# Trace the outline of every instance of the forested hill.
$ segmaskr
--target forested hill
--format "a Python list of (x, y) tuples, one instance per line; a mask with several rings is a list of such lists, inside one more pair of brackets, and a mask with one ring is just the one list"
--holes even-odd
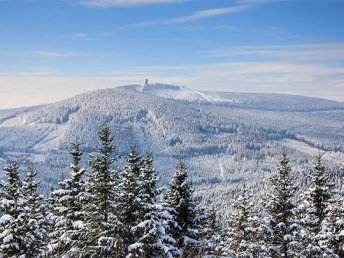
[(264, 94), (201, 92), (177, 86), (155, 84), (157, 85), (134, 85), (88, 92), (56, 103), (35, 107), (0, 111), (0, 165), (3, 166), (13, 159), (26, 166), (34, 166), (38, 171), (38, 179), (41, 183), (41, 190), (46, 193), (57, 181), (69, 165), (69, 161), (67, 153), (71, 142), (77, 139), (86, 155), (95, 151), (98, 141), (95, 136), (100, 128), (108, 126), (113, 134), (117, 154), (126, 154), (131, 146), (135, 145), (140, 154), (150, 150), (154, 154), (155, 165), (161, 179), (161, 184), (165, 184), (171, 177), (171, 173), (179, 160), (184, 160), (196, 189), (196, 194), (203, 197), (203, 202), (211, 202), (215, 200), (219, 206), (226, 207), (229, 198), (236, 193), (237, 185), (245, 179), (248, 185), (258, 189), (262, 187), (270, 173), (276, 169), (276, 161), (284, 149), (289, 154), (295, 170), (304, 171), (310, 168), (315, 155), (320, 151), (326, 154), (323, 161), (332, 168), (341, 167), (343, 159), (344, 119), (344, 103), (321, 99), (277, 94)]

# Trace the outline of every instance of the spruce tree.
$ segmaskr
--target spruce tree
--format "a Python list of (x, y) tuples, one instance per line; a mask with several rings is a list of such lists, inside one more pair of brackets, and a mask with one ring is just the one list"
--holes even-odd
[(305, 213), (302, 219), (304, 225), (306, 229), (306, 235), (303, 241), (303, 254), (308, 257), (311, 257), (323, 255), (325, 253), (332, 253), (327, 247), (322, 245), (323, 239), (322, 233), (323, 229), (322, 227), (324, 221), (328, 215), (328, 211), (331, 210), (331, 199), (334, 194), (333, 191), (333, 185), (329, 183), (327, 172), (325, 167), (322, 163), (322, 158), (320, 154), (316, 156), (313, 174), (311, 176), (311, 187), (305, 192), (306, 207)]
[(26, 247), (23, 238), (23, 228), (25, 221), (25, 214), (23, 208), (22, 183), (19, 177), (19, 169), (17, 163), (13, 163), (8, 166), (4, 168), (7, 177), (7, 181), (1, 181), (1, 203), (0, 210), (2, 215), (0, 219), (0, 253), (5, 257), (18, 257), (23, 254), (25, 254)]
[(52, 197), (54, 201), (53, 206), (53, 217), (54, 223), (53, 230), (50, 235), (49, 253), (53, 255), (67, 255), (71, 256), (76, 255), (81, 255), (84, 244), (82, 237), (84, 222), (84, 215), (83, 206), (86, 195), (85, 189), (85, 185), (83, 178), (85, 171), (80, 165), (82, 154), (79, 143), (72, 143), (73, 148), (70, 152), (72, 159), (70, 174), (70, 178), (66, 179), (63, 176), (59, 183), (60, 187), (58, 190), (52, 192)]
[(25, 222), (23, 236), (23, 240), (25, 244), (25, 254), (27, 258), (36, 257), (40, 254), (44, 253), (45, 249), (46, 239), (46, 226), (47, 220), (45, 216), (45, 210), (44, 206), (43, 197), (37, 192), (38, 184), (35, 180), (36, 175), (36, 171), (30, 168), (28, 172), (25, 180), (23, 183), (23, 192), (24, 200), (23, 204), (25, 216)]
[(336, 257), (344, 257), (344, 192), (337, 189), (333, 194), (330, 200), (331, 205), (329, 205), (326, 212), (328, 214), (322, 222), (321, 229), (319, 233), (320, 243), (325, 254), (329, 256)]
[(52, 207), (51, 213), (48, 217), (51, 219), (48, 237), (49, 239), (47, 255), (52, 256), (62, 256), (67, 253), (70, 247), (70, 239), (68, 236), (67, 232), (70, 227), (70, 222), (67, 218), (68, 208), (68, 204), (70, 197), (70, 188), (68, 180), (67, 181), (62, 173), (59, 183), (59, 188), (50, 193), (50, 199)]
[(121, 247), (122, 243), (121, 234), (121, 224), (116, 215), (116, 209), (115, 202), (117, 191), (116, 174), (112, 167), (113, 163), (118, 159), (114, 155), (113, 137), (111, 136), (109, 128), (103, 128), (98, 134), (101, 145), (98, 149), (98, 153), (91, 156), (89, 164), (92, 170), (92, 173), (86, 185), (86, 189), (88, 193), (87, 203), (84, 207), (85, 221), (83, 236), (86, 242), (86, 253), (91, 256), (114, 257), (120, 257), (122, 252)]
[(152, 154), (148, 153), (146, 158), (143, 159), (143, 162), (139, 178), (140, 178), (142, 195), (143, 194), (144, 195), (145, 203), (147, 203), (151, 204), (156, 202), (157, 201), (157, 197), (160, 192), (157, 186), (159, 179), (153, 165), (153, 159)]
[(320, 229), (320, 225), (325, 218), (327, 214), (326, 213), (327, 208), (332, 195), (332, 189), (333, 185), (329, 184), (327, 176), (325, 167), (322, 163), (322, 159), (321, 155), (317, 155), (316, 159), (316, 163), (314, 167), (314, 174), (312, 177), (312, 183), (314, 187), (310, 188), (309, 191), (310, 197), (311, 209), (309, 210), (310, 214), (314, 215), (314, 221), (309, 225), (308, 229), (313, 232), (318, 233)]
[(82, 234), (85, 221), (85, 213), (83, 209), (87, 195), (85, 187), (84, 177), (85, 171), (81, 166), (82, 153), (80, 149), (80, 143), (76, 142), (77, 143), (72, 143), (73, 149), (69, 152), (72, 158), (72, 162), (70, 165), (70, 178), (69, 182), (70, 187), (69, 196), (70, 196), (68, 206), (67, 217), (70, 222), (69, 227), (67, 233), (70, 239), (70, 245), (71, 247), (68, 253), (72, 256), (80, 255), (84, 246), (84, 239), (82, 238)]
[(329, 240), (329, 245), (337, 256), (338, 255), (340, 257), (344, 257), (344, 177), (342, 177), (339, 181), (338, 187), (335, 195), (333, 195), (333, 200), (334, 206), (329, 217), (330, 230), (328, 231), (332, 232), (332, 236)]
[(125, 228), (123, 235), (125, 248), (129, 253), (128, 257), (140, 257), (143, 253), (143, 243), (137, 242), (140, 236), (140, 234), (136, 227), (143, 215), (144, 203), (143, 204), (145, 198), (151, 198), (148, 193), (144, 196), (143, 187), (144, 187), (140, 180), (142, 165), (142, 159), (136, 152), (135, 148), (132, 148), (128, 156), (126, 158), (126, 164), (120, 173), (121, 176), (119, 186), (120, 193), (117, 199), (117, 210), (119, 217)]
[(294, 236), (296, 233), (298, 226), (296, 223), (294, 214), (295, 204), (294, 198), (295, 188), (293, 185), (292, 179), (291, 168), (289, 164), (289, 160), (286, 153), (283, 153), (278, 169), (277, 173), (271, 177), (271, 188), (270, 201), (267, 206), (268, 220), (269, 231), (273, 234), (269, 238), (269, 251), (273, 257), (295, 257), (293, 246), (296, 245), (296, 240)]
[(258, 237), (259, 225), (258, 219), (254, 212), (253, 198), (252, 194), (248, 192), (246, 188), (246, 184), (243, 183), (239, 196), (234, 203), (234, 207), (235, 211), (233, 214), (230, 222), (228, 243), (231, 254), (236, 257), (252, 257), (256, 255), (260, 252), (260, 248), (259, 241)]
[(183, 240), (182, 238), (189, 235), (189, 229), (193, 227), (193, 222), (196, 216), (195, 209), (196, 205), (193, 199), (193, 190), (188, 178), (187, 172), (184, 165), (181, 161), (176, 168), (174, 172), (172, 180), (169, 184), (169, 188), (165, 194), (165, 200), (174, 210), (173, 214), (174, 214), (176, 222), (178, 223), (178, 227), (174, 230), (173, 235), (178, 241)]
[(207, 238), (211, 238), (213, 236), (220, 234), (221, 230), (221, 225), (218, 219), (218, 216), (215, 208), (214, 206), (210, 209), (206, 224), (207, 228)]
[(204, 225), (205, 219), (207, 218), (197, 206), (193, 196), (193, 189), (191, 184), (188, 179), (187, 171), (184, 164), (180, 161), (174, 172), (173, 177), (165, 194), (165, 200), (168, 205), (174, 209), (172, 213), (177, 226), (172, 229), (172, 235), (176, 240), (178, 245), (182, 250), (182, 255), (186, 257), (190, 256), (191, 257), (197, 255), (202, 251), (203, 247), (199, 241), (206, 232)]
[(226, 255), (227, 254), (226, 249), (226, 233), (222, 228), (222, 226), (218, 218), (218, 215), (214, 206), (210, 209), (208, 217), (206, 221), (206, 232), (207, 230), (206, 239), (206, 243), (205, 247), (206, 251), (206, 255), (208, 255), (212, 257), (222, 257)]
[(143, 164), (140, 172), (139, 179), (141, 201), (142, 205), (142, 209), (140, 217), (138, 218), (137, 225), (133, 227), (133, 231), (137, 234), (137, 240), (129, 247), (136, 246), (142, 246), (142, 252), (140, 257), (172, 257), (172, 253), (175, 251), (173, 245), (175, 244), (175, 240), (168, 235), (168, 221), (170, 218), (165, 204), (158, 200), (159, 189), (156, 187), (159, 179), (154, 169), (152, 156), (149, 154), (143, 161)]

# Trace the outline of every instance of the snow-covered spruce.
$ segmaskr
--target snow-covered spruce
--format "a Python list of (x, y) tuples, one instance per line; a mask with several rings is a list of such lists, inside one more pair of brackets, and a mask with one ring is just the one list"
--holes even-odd
[(265, 245), (259, 237), (260, 226), (260, 222), (255, 211), (252, 195), (246, 187), (246, 183), (244, 182), (241, 188), (240, 194), (238, 198), (234, 203), (235, 212), (233, 212), (231, 220), (229, 221), (227, 245), (227, 254), (236, 257), (253, 257), (259, 254), (264, 255), (264, 250), (260, 248)]
[(83, 180), (85, 169), (81, 168), (80, 163), (82, 156), (79, 143), (73, 143), (73, 149), (69, 152), (72, 158), (72, 162), (70, 166), (70, 178), (66, 179), (62, 177), (59, 183), (60, 187), (51, 193), (52, 206), (51, 217), (54, 225), (51, 229), (49, 235), (49, 241), (47, 255), (61, 256), (66, 255), (70, 256), (82, 254), (82, 250), (85, 245), (84, 239), (82, 237), (85, 214), (83, 210), (84, 201), (86, 196), (85, 188), (85, 184)]
[(23, 217), (24, 221), (23, 230), (23, 241), (25, 244), (25, 257), (36, 257), (45, 252), (46, 248), (47, 226), (47, 210), (44, 205), (44, 197), (39, 194), (37, 189), (39, 185), (35, 180), (37, 172), (34, 169), (30, 168), (23, 183), (22, 192), (23, 190)]
[(337, 212), (341, 209), (337, 206), (340, 199), (340, 195), (334, 191), (334, 184), (330, 182), (330, 179), (327, 171), (322, 161), (322, 157), (319, 153), (316, 157), (315, 164), (310, 176), (311, 185), (303, 195), (304, 200), (301, 204), (302, 208), (301, 220), (305, 228), (304, 233), (302, 236), (302, 248), (301, 253), (307, 257), (312, 257), (326, 255), (332, 257), (340, 257), (341, 252), (336, 243), (341, 241), (336, 235), (337, 229), (336, 230)]
[(202, 236), (206, 235), (207, 230), (205, 226), (208, 215), (201, 213), (204, 211), (198, 208), (193, 196), (193, 188), (188, 178), (187, 171), (184, 164), (180, 162), (175, 170), (167, 191), (165, 194), (165, 200), (173, 209), (172, 215), (177, 224), (172, 229), (172, 236), (177, 240), (177, 245), (181, 250), (181, 255), (186, 257), (195, 256), (204, 251), (204, 247), (202, 243)]
[(84, 241), (83, 250), (87, 256), (115, 257), (122, 257), (122, 252), (123, 234), (122, 225), (117, 216), (116, 204), (117, 188), (117, 173), (112, 169), (112, 165), (117, 159), (114, 155), (113, 137), (111, 135), (109, 128), (103, 128), (98, 134), (99, 139), (101, 144), (97, 154), (91, 155), (89, 165), (92, 170), (92, 174), (88, 179), (86, 185), (87, 197), (83, 211), (85, 215), (85, 222), (82, 237)]
[(209, 214), (206, 223), (206, 236), (204, 240), (204, 250), (205, 254), (211, 257), (225, 257), (229, 255), (228, 248), (227, 249), (228, 244), (227, 243), (228, 231), (226, 227), (223, 227), (223, 223), (219, 220), (218, 212), (216, 210), (214, 206), (209, 210)]
[(7, 182), (1, 181), (1, 213), (2, 215), (0, 219), (0, 252), (3, 256), (8, 257), (18, 257), (24, 253), (26, 248), (25, 246), (23, 237), (24, 233), (23, 229), (25, 221), (25, 214), (23, 204), (23, 197), (21, 189), (22, 183), (19, 177), (19, 169), (17, 163), (13, 163), (3, 169), (7, 176)]
[(167, 205), (159, 200), (158, 194), (161, 192), (157, 189), (157, 184), (159, 179), (156, 174), (153, 165), (153, 160), (150, 154), (142, 161), (133, 148), (126, 159), (128, 163), (121, 172), (123, 181), (120, 187), (124, 202), (119, 201), (119, 209), (122, 219), (127, 222), (128, 228), (128, 239), (131, 239), (128, 243), (128, 253), (127, 257), (173, 257), (171, 253), (176, 252), (174, 245), (175, 241), (168, 233), (168, 220), (172, 218), (168, 213)]
[(300, 226), (295, 215), (296, 203), (295, 192), (295, 188), (291, 172), (291, 168), (289, 164), (289, 159), (286, 153), (283, 153), (279, 165), (277, 172), (271, 178), (271, 189), (269, 197), (270, 199), (266, 206), (267, 218), (265, 219), (266, 223), (266, 237), (269, 254), (273, 257), (297, 257), (298, 255), (297, 249), (298, 249), (299, 242), (296, 238), (300, 229)]

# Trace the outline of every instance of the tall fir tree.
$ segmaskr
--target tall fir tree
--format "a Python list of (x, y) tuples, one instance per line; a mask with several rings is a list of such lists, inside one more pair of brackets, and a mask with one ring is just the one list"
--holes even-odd
[(44, 205), (43, 196), (40, 195), (37, 190), (39, 184), (35, 180), (37, 172), (30, 167), (27, 173), (26, 178), (23, 182), (23, 195), (24, 199), (23, 204), (25, 216), (25, 222), (23, 235), (23, 239), (26, 248), (25, 252), (26, 254), (25, 258), (30, 258), (37, 257), (41, 254), (45, 252), (46, 242), (46, 230), (47, 220), (45, 216), (46, 212)]
[(210, 209), (208, 217), (205, 224), (206, 224), (206, 242), (205, 249), (206, 255), (207, 255), (211, 257), (224, 257), (228, 254), (226, 248), (226, 241), (227, 235), (225, 229), (224, 231), (222, 225), (219, 220), (218, 214), (214, 206)]
[[(339, 181), (338, 187), (333, 197), (332, 204), (333, 202), (333, 207), (330, 212), (330, 215), (328, 220), (329, 228), (330, 233), (331, 231), (331, 236), (328, 241), (329, 245), (336, 255), (340, 257), (344, 257), (344, 177), (341, 177)], [(342, 167), (342, 172), (344, 172), (344, 167)]]
[(144, 196), (146, 204), (147, 203), (154, 203), (157, 201), (157, 197), (160, 192), (157, 186), (159, 179), (153, 165), (153, 158), (151, 153), (148, 153), (147, 156), (143, 160), (142, 166), (139, 177), (140, 178), (141, 186), (141, 190)]
[(52, 191), (49, 198), (51, 202), (51, 214), (49, 214), (50, 223), (50, 227), (48, 232), (48, 236), (49, 242), (47, 248), (47, 255), (52, 256), (62, 256), (69, 251), (69, 243), (70, 239), (66, 233), (69, 226), (69, 222), (67, 218), (69, 195), (69, 186), (64, 174), (62, 174), (59, 183), (59, 189)]
[(157, 199), (160, 192), (157, 185), (159, 179), (153, 166), (153, 159), (150, 153), (146, 158), (144, 158), (142, 167), (140, 172), (139, 179), (141, 203), (143, 204), (141, 214), (137, 221), (137, 225), (133, 227), (135, 233), (138, 234), (136, 241), (132, 246), (141, 246), (143, 252), (140, 257), (172, 257), (172, 253), (176, 251), (174, 247), (175, 241), (172, 237), (168, 235), (169, 223), (170, 216), (165, 204)]
[(325, 166), (322, 163), (322, 157), (320, 154), (316, 156), (316, 162), (314, 168), (314, 174), (311, 179), (312, 181), (313, 187), (309, 189), (311, 208), (309, 212), (315, 216), (313, 224), (308, 227), (312, 232), (318, 233), (320, 229), (320, 225), (325, 218), (327, 214), (326, 213), (327, 208), (330, 203), (329, 202), (333, 193), (332, 191), (333, 185), (329, 183), (329, 178), (328, 178)]
[(59, 184), (60, 188), (57, 190), (52, 192), (53, 204), (53, 221), (54, 219), (53, 231), (50, 236), (49, 252), (53, 255), (66, 255), (70, 256), (81, 255), (84, 244), (82, 237), (84, 222), (84, 213), (83, 209), (84, 199), (86, 198), (85, 185), (83, 178), (85, 171), (80, 165), (82, 154), (79, 143), (72, 143), (73, 148), (70, 152), (72, 162), (70, 165), (70, 178), (66, 179), (63, 176)]
[(123, 233), (124, 242), (124, 246), (127, 252), (129, 252), (128, 257), (138, 257), (142, 256), (144, 252), (143, 247), (143, 243), (137, 242), (140, 235), (136, 227), (143, 214), (145, 196), (142, 190), (144, 186), (140, 180), (142, 165), (142, 159), (136, 152), (135, 148), (132, 148), (126, 159), (126, 164), (120, 172), (120, 180), (119, 187), (120, 193), (117, 199), (117, 207), (118, 215), (121, 221), (125, 225), (125, 229)]
[(71, 247), (68, 253), (70, 256), (74, 256), (82, 254), (85, 243), (82, 234), (84, 228), (85, 218), (85, 212), (83, 209), (87, 195), (85, 187), (84, 174), (85, 176), (85, 169), (81, 167), (81, 160), (83, 154), (80, 149), (80, 144), (80, 142), (72, 143), (73, 148), (69, 151), (72, 159), (72, 163), (70, 165), (70, 178), (69, 182), (70, 188), (69, 197), (70, 195), (68, 206), (67, 219), (70, 221), (69, 226), (67, 233), (69, 237)]
[(319, 233), (320, 241), (320, 245), (321, 245), (325, 255), (338, 258), (344, 257), (344, 192), (338, 189), (333, 194), (330, 200), (331, 205), (328, 206), (326, 211), (327, 215), (322, 222), (321, 226), (321, 230)]
[(116, 206), (115, 204), (117, 189), (116, 173), (112, 168), (113, 163), (118, 159), (114, 156), (113, 136), (112, 138), (109, 128), (102, 128), (98, 134), (101, 145), (98, 149), (98, 154), (92, 155), (89, 164), (92, 170), (92, 174), (88, 180), (86, 187), (88, 193), (88, 197), (84, 206), (85, 224), (83, 235), (85, 241), (85, 250), (87, 254), (91, 256), (114, 257), (121, 257), (122, 251), (121, 224), (116, 215)]
[(84, 183), (82, 178), (85, 172), (85, 171), (80, 165), (82, 154), (79, 143), (72, 143), (73, 148), (70, 152), (72, 159), (70, 174), (70, 178), (65, 178), (62, 175), (59, 185), (59, 189), (54, 191), (51, 194), (52, 206), (52, 214), (51, 218), (53, 221), (52, 230), (49, 236), (48, 254), (52, 255), (61, 256), (65, 255), (70, 256), (77, 255), (75, 254), (81, 255), (83, 243), (81, 235), (83, 224), (83, 220), (82, 201), (86, 194), (84, 187)]
[(294, 215), (294, 211), (296, 207), (296, 204), (294, 199), (295, 187), (292, 180), (291, 168), (289, 164), (289, 160), (286, 153), (283, 153), (277, 172), (274, 176), (271, 177), (271, 188), (270, 201), (267, 205), (268, 221), (269, 232), (272, 234), (269, 237), (269, 251), (272, 257), (292, 257), (296, 256), (295, 251), (298, 243), (295, 237), (299, 228), (299, 226)]
[(2, 215), (0, 219), (0, 253), (5, 257), (18, 257), (23, 254), (25, 254), (26, 247), (23, 238), (25, 219), (25, 214), (23, 208), (22, 183), (19, 177), (19, 169), (17, 163), (13, 163), (8, 166), (4, 168), (7, 177), (7, 181), (1, 181), (1, 204), (0, 210)]
[(307, 257), (311, 257), (323, 255), (323, 254), (333, 252), (321, 242), (326, 242), (323, 238), (323, 223), (329, 214), (328, 213), (331, 209), (331, 199), (334, 194), (333, 189), (333, 184), (329, 183), (329, 180), (325, 166), (322, 163), (322, 157), (319, 153), (316, 157), (313, 173), (311, 176), (311, 186), (305, 193), (305, 204), (306, 208), (302, 221), (306, 229), (306, 235), (303, 240), (303, 254)]
[(204, 234), (206, 234), (205, 221), (207, 218), (197, 206), (193, 196), (193, 188), (188, 179), (187, 171), (184, 164), (180, 161), (174, 172), (173, 177), (165, 194), (165, 200), (168, 205), (174, 209), (172, 213), (177, 226), (172, 229), (172, 235), (176, 240), (178, 245), (181, 250), (183, 257), (193, 257), (204, 251), (203, 247), (199, 241)]
[(258, 238), (259, 226), (259, 222), (257, 217), (254, 211), (253, 198), (252, 194), (248, 192), (246, 187), (246, 183), (243, 183), (239, 196), (234, 203), (234, 207), (235, 211), (232, 215), (230, 223), (229, 230), (228, 246), (232, 255), (236, 257), (253, 257), (260, 253), (260, 239)]

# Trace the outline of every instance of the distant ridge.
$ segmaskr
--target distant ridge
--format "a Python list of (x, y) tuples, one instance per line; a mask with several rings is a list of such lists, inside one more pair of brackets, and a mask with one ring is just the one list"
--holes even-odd
[(208, 104), (226, 105), (232, 107), (269, 110), (304, 111), (337, 110), (344, 110), (344, 103), (325, 99), (295, 95), (291, 95), (275, 93), (251, 93), (229, 92), (203, 91), (192, 90), (185, 87), (166, 84), (155, 83), (155, 84), (134, 85), (130, 85), (119, 87), (120, 88), (140, 92), (147, 94), (171, 99)]

